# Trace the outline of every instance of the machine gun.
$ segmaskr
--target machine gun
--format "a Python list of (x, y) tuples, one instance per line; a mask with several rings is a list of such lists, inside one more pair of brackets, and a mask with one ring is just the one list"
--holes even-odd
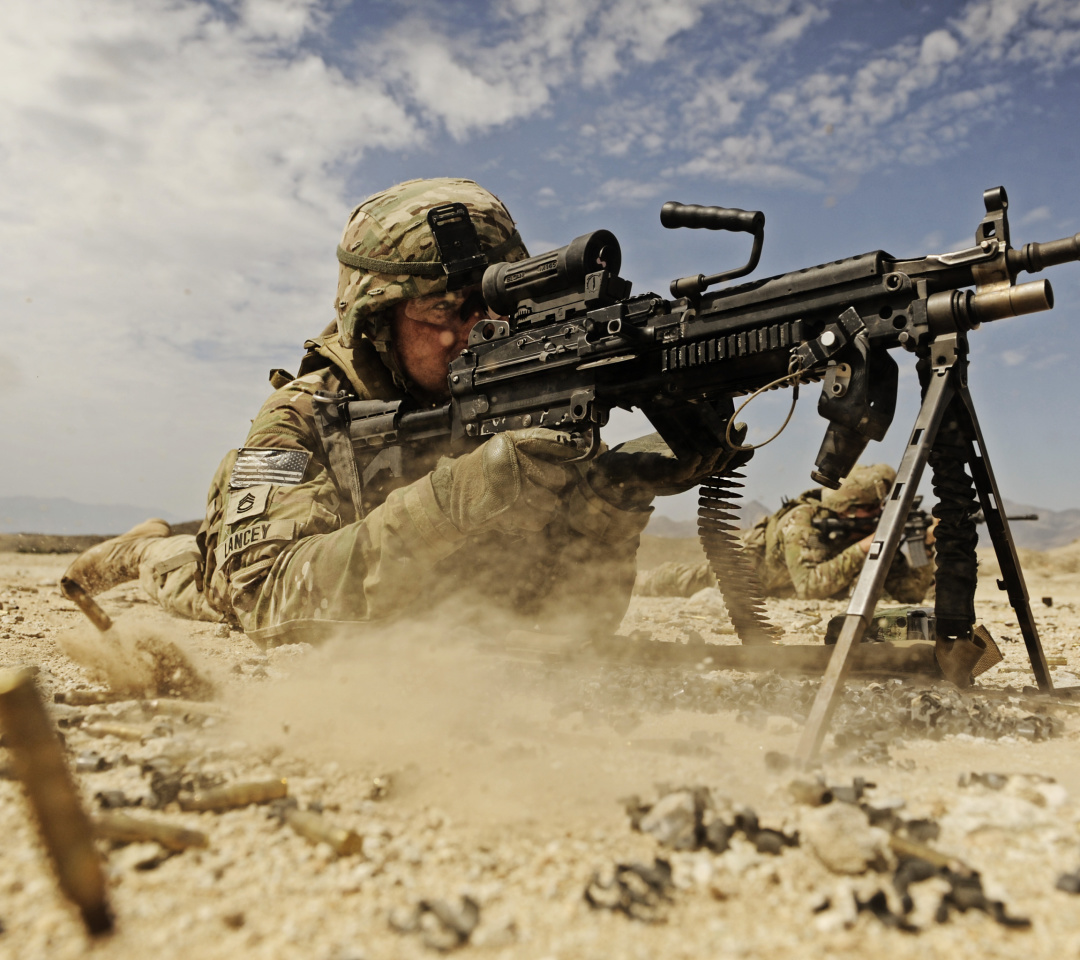
[[(912, 506), (904, 525), (903, 539), (911, 565), (916, 568), (924, 567), (931, 561), (926, 549), (926, 535), (933, 525), (932, 515), (921, 508), (922, 496), (913, 498)], [(810, 523), (828, 540), (854, 541), (875, 532), (878, 525), (878, 516), (864, 517), (831, 516), (814, 518)], [(1039, 514), (1018, 514), (1005, 517), (1009, 522), (1039, 520)], [(982, 510), (978, 509), (969, 517), (977, 526), (987, 521)]]
[[(938, 505), (936, 619), (939, 638), (968, 638), (973, 628), (976, 574), (974, 510), (982, 507), (1040, 689), (1052, 689), (1019, 567), (967, 386), (968, 336), (982, 323), (1052, 308), (1053, 294), (1048, 280), (1017, 283), (1018, 274), (1080, 259), (1080, 236), (1011, 247), (1006, 192), (999, 186), (983, 193), (984, 214), (970, 248), (904, 260), (880, 250), (708, 292), (710, 286), (750, 274), (760, 260), (765, 218), (761, 212), (668, 203), (660, 209), (663, 226), (746, 232), (754, 238), (750, 260), (739, 269), (678, 279), (671, 284), (672, 300), (652, 293), (630, 296), (630, 282), (620, 277), (621, 249), (614, 235), (603, 229), (579, 237), (563, 248), (518, 262), (493, 264), (482, 273), (486, 305), (502, 317), (476, 323), (465, 350), (449, 366), (450, 403), (436, 409), (418, 409), (409, 402), (336, 399), (337, 413), (363, 461), (365, 483), (385, 471), (400, 475), (402, 448), (429, 438), (449, 437), (463, 448), (504, 431), (539, 425), (569, 432), (579, 438), (585, 456), (595, 453), (611, 408), (641, 408), (677, 457), (744, 450), (734, 398), (786, 386), (822, 382), (817, 411), (829, 422), (811, 477), (834, 489), (855, 464), (870, 439), (882, 440), (893, 418), (899, 369), (890, 352), (898, 348), (914, 354), (924, 399), (798, 753), (807, 761), (819, 748), (851, 651), (869, 622), (926, 462), (930, 462)], [(777, 633), (765, 619), (752, 568), (736, 543), (734, 513), (741, 478), (725, 475), (722, 470), (701, 485), (699, 531), (737, 631), (744, 642), (769, 642)], [(455, 285), (477, 281), (482, 265), (475, 236), (467, 237), (467, 212), (436, 209), (428, 216), (448, 275)]]

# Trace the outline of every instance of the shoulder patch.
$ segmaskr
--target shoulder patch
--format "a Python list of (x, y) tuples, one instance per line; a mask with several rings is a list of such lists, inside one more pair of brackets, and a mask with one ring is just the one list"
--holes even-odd
[(226, 524), (233, 524), (261, 515), (266, 509), (269, 494), (272, 489), (272, 484), (258, 484), (231, 492), (225, 519)]
[(307, 450), (259, 448), (240, 448), (230, 479), (229, 487), (234, 490), (263, 484), (296, 485), (301, 483), (311, 455)]

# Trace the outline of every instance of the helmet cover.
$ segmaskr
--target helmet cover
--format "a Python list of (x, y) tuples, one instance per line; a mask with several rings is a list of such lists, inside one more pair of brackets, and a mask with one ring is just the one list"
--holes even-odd
[[(437, 246), (427, 220), (429, 209), (452, 201), (466, 205), (482, 249), (492, 262), (521, 260), (529, 256), (502, 201), (471, 180), (451, 178), (409, 180), (365, 199), (351, 214), (338, 249), (340, 268), (335, 308), (341, 343), (348, 348), (361, 335), (371, 340), (393, 373), (400, 375), (390, 349), (390, 323), (393, 306), (405, 300), (445, 292), (448, 278), (442, 269)], [(402, 273), (390, 269), (396, 264), (403, 264)]]

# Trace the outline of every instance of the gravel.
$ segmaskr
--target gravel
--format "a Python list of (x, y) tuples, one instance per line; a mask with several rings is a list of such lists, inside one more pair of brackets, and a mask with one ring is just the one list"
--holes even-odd
[[(309, 958), (339, 960), (456, 955), (512, 957), (794, 957), (885, 952), (901, 956), (984, 954), (1055, 958), (1080, 950), (1080, 864), (1076, 707), (1052, 709), (1023, 694), (1023, 646), (991, 581), (979, 590), (978, 606), (1007, 658), (967, 693), (919, 678), (850, 683), (818, 771), (798, 772), (764, 758), (790, 756), (817, 686), (811, 679), (710, 670), (707, 664), (678, 669), (597, 664), (569, 668), (483, 657), (431, 629), (315, 650), (305, 645), (263, 652), (238, 632), (176, 621), (142, 603), (134, 584), (101, 598), (120, 623), (132, 608), (189, 649), (220, 691), (210, 710), (128, 696), (119, 702), (89, 703), (105, 688), (60, 652), (59, 634), (85, 627), (52, 586), (70, 558), (0, 554), (0, 602), (4, 618), (3, 665), (36, 665), (43, 695), (82, 693), (52, 706), (88, 811), (124, 797), (119, 813), (206, 835), (207, 847), (103, 842), (118, 932), (93, 952), (114, 958)], [(18, 782), (0, 778), (0, 957), (80, 958), (94, 949), (45, 864)], [(705, 599), (635, 598), (620, 632), (648, 631), (657, 642), (733, 642), (730, 630)], [(289, 805), (356, 841), (336, 847), (293, 829), (279, 800), (225, 810), (183, 811), (180, 798), (232, 785), (286, 779)], [(1065, 660), (1059, 671), (1079, 675), (1077, 587), (1048, 567), (1032, 579), (1031, 594), (1056, 598), (1035, 612), (1049, 653)], [(788, 642), (815, 643), (840, 604), (769, 601)], [(949, 866), (906, 868), (889, 843), (895, 837), (922, 844)], [(634, 793), (639, 819), (626, 816)]]

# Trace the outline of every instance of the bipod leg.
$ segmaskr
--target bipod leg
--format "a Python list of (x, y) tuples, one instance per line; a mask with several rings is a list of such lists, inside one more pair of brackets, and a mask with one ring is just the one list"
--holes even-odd
[(886, 577), (899, 546), (910, 509), (946, 408), (956, 392), (953, 367), (949, 366), (934, 370), (876, 531), (868, 556), (855, 586), (839, 636), (795, 753), (795, 763), (806, 768), (816, 758), (850, 667), (852, 650), (859, 644), (872, 617)]
[(998, 587), (1006, 591), (1024, 639), (1032, 669), (1040, 692), (1053, 694), (1053, 685), (1030, 605), (1029, 596), (1012, 536), (970, 394), (965, 385), (957, 391), (968, 421), (964, 426), (969, 436), (968, 462), (1002, 575)]

